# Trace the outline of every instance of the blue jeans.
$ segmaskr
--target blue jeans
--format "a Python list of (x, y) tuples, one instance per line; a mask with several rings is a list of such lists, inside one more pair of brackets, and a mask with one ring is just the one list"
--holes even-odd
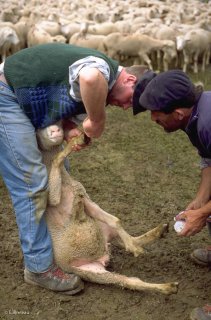
[(48, 180), (46, 167), (42, 163), (42, 157), (37, 145), (35, 130), (28, 117), (23, 112), (18, 103), (15, 95), (9, 86), (0, 81), (0, 171), (11, 197), (14, 207), (21, 245), (24, 257), (24, 261), (26, 268), (33, 272), (41, 272), (47, 270), (53, 262), (53, 256), (51, 238), (46, 225), (45, 216), (45, 212), (47, 200), (47, 194)]

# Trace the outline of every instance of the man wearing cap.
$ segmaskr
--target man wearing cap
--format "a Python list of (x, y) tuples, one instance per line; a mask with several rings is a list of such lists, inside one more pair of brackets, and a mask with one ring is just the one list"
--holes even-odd
[[(133, 107), (134, 115), (147, 110), (151, 111), (151, 119), (164, 128), (165, 132), (173, 132), (179, 129), (183, 130), (188, 136), (193, 146), (197, 148), (198, 152), (201, 157), (201, 166), (202, 170), (200, 186), (195, 198), (187, 207), (184, 212), (176, 217), (177, 220), (185, 219), (186, 223), (184, 229), (178, 234), (181, 236), (189, 236), (194, 235), (199, 232), (207, 224), (211, 235), (211, 141), (211, 91), (203, 92), (203, 85), (194, 85), (185, 73), (180, 70), (172, 70), (158, 74), (145, 86), (141, 87), (141, 79), (139, 82), (139, 90), (134, 92), (134, 103)], [(192, 259), (200, 265), (211, 266), (211, 247), (195, 250), (191, 255)], [(204, 308), (197, 308), (193, 310), (191, 318), (196, 320), (201, 319), (211, 319), (211, 305)]]

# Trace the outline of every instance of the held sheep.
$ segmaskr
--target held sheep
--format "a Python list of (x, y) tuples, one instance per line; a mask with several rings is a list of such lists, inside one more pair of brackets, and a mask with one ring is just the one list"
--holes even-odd
[(57, 146), (57, 137), (60, 143), (63, 137), (63, 130), (61, 126), (54, 125), (44, 129), (38, 130), (37, 135), (39, 144), (42, 149), (43, 161), (47, 168), (49, 175), (49, 196), (46, 217), (48, 227), (51, 232), (55, 261), (61, 268), (67, 272), (72, 272), (80, 276), (84, 280), (96, 283), (105, 284), (112, 284), (124, 288), (141, 291), (157, 291), (165, 294), (176, 293), (178, 283), (154, 284), (144, 282), (138, 278), (124, 276), (116, 273), (110, 272), (105, 269), (105, 265), (109, 262), (108, 242), (115, 238), (125, 247), (126, 251), (133, 253), (136, 257), (143, 252), (143, 246), (152, 242), (161, 236), (166, 229), (166, 225), (160, 225), (141, 236), (137, 237), (130, 236), (122, 227), (118, 218), (104, 211), (90, 199), (82, 185), (71, 177), (64, 168), (63, 163), (66, 156), (70, 154), (73, 148), (74, 144), (84, 144), (84, 138), (83, 134), (70, 140), (62, 151), (60, 145)]

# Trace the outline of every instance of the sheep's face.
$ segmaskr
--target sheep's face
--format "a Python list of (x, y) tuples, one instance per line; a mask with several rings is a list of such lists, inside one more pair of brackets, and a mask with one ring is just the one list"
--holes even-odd
[(36, 133), (38, 142), (39, 145), (42, 150), (48, 150), (55, 146), (62, 144), (62, 143), (64, 139), (64, 132), (62, 127), (60, 124), (56, 124), (47, 127), (43, 129), (38, 129)]
[(185, 40), (183, 36), (177, 36), (176, 39), (176, 46), (178, 51), (184, 50), (183, 49), (185, 44)]

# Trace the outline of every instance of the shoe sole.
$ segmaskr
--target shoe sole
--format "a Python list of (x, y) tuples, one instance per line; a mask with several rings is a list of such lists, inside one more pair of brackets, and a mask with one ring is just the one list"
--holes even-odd
[(201, 259), (200, 261), (197, 257), (196, 258), (192, 252), (190, 255), (190, 256), (193, 261), (197, 264), (201, 266), (203, 266), (207, 267), (209, 264), (210, 263), (203, 262)]
[(81, 285), (74, 290), (68, 291), (60, 291), (56, 292), (56, 291), (54, 292), (59, 293), (65, 295), (74, 295), (80, 292), (84, 289), (84, 284), (82, 283)]
[(78, 287), (72, 290), (66, 291), (58, 291), (52, 290), (43, 286), (42, 285), (37, 283), (30, 279), (28, 279), (24, 277), (24, 281), (28, 284), (29, 284), (41, 287), (46, 289), (50, 291), (54, 291), (52, 292), (57, 293), (65, 295), (73, 295), (78, 293), (84, 289), (84, 284), (82, 281), (81, 283)]

